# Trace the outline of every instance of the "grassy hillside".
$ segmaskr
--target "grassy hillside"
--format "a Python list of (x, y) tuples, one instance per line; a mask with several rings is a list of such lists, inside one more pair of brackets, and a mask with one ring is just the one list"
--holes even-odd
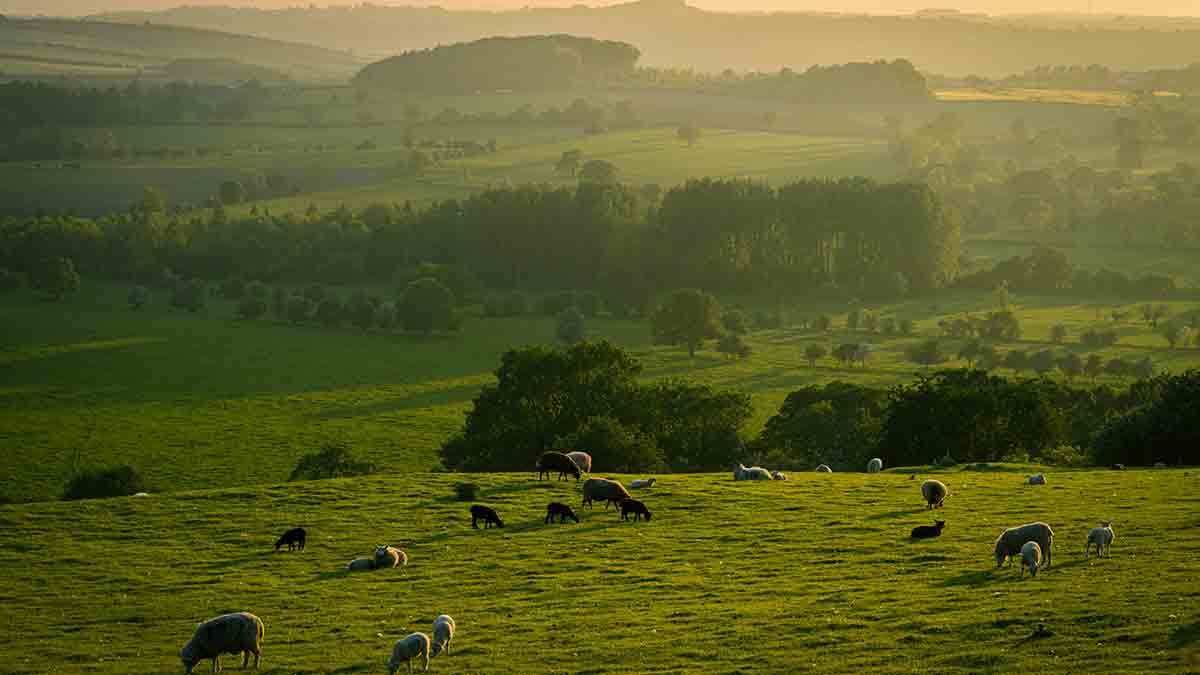
[[(168, 310), (166, 294), (158, 292), (143, 311), (128, 310), (124, 288), (87, 282), (79, 296), (60, 303), (33, 302), (25, 292), (0, 297), (0, 365), (5, 375), (0, 390), (0, 447), (22, 449), (0, 454), (0, 474), (7, 476), (0, 495), (20, 500), (57, 498), (75, 467), (130, 462), (159, 490), (196, 489), (284, 481), (300, 457), (331, 441), (344, 441), (385, 471), (426, 471), (438, 463), (437, 448), (462, 424), (462, 414), (509, 348), (553, 340), (554, 319), (539, 317), (500, 319), (469, 317), (460, 336), (427, 338), (234, 319), (234, 304), (213, 299), (200, 315)], [(835, 329), (827, 335), (791, 327), (749, 334), (752, 357), (734, 361), (707, 349), (690, 360), (684, 350), (651, 346), (647, 323), (596, 318), (586, 323), (588, 334), (630, 348), (646, 367), (646, 378), (675, 376), (751, 393), (756, 414), (744, 433), (755, 436), (789, 393), (801, 386), (838, 379), (884, 386), (905, 380), (922, 368), (905, 359), (906, 349), (938, 333), (937, 319), (990, 307), (988, 296), (965, 293), (878, 306), (879, 315), (916, 320), (916, 336), (894, 337), (845, 329), (846, 306), (804, 302), (780, 306), (789, 327), (801, 317), (827, 313), (835, 317)], [(1024, 338), (999, 349), (1086, 351), (1077, 341), (1081, 330), (1103, 323), (1112, 306), (1017, 296)], [(1096, 353), (1133, 359), (1150, 356), (1158, 368), (1179, 371), (1200, 365), (1200, 349), (1168, 350), (1165, 339), (1133, 320), (1119, 325), (1120, 343)], [(865, 342), (874, 346), (870, 364), (846, 369), (827, 358), (810, 368), (802, 352), (814, 342), (832, 348), (844, 342)], [(1069, 328), (1066, 343), (1057, 349), (1050, 341), (1050, 328), (1061, 321)], [(1173, 317), (1195, 309), (1193, 303), (1171, 303)], [(955, 355), (962, 341), (943, 340), (943, 350)], [(1120, 385), (1119, 379), (1102, 376), (1099, 381)], [(1136, 318), (1136, 302), (1125, 307)]]
[[(265, 621), (263, 673), (380, 673), (394, 641), (412, 631), (428, 632), (434, 616), (448, 612), (459, 624), (451, 655), (433, 660), (430, 672), (545, 673), (1184, 673), (1200, 669), (1198, 503), (1195, 471), (1050, 472), (1048, 487), (1023, 486), (1024, 468), (941, 474), (952, 494), (937, 516), (949, 522), (941, 539), (912, 543), (908, 531), (932, 520), (919, 495), (920, 474), (793, 474), (788, 482), (734, 483), (728, 475), (661, 476), (658, 486), (639, 495), (653, 512), (652, 522), (625, 522), (602, 508), (581, 512), (581, 524), (543, 526), (545, 503), (554, 500), (579, 505), (578, 484), (534, 481), (531, 473), (470, 476), (507, 523), (505, 529), (471, 530), (465, 502), (454, 501), (452, 487), (462, 476), (422, 474), (71, 503), (0, 507), (0, 572), (8, 582), (0, 593), (0, 620), (15, 628), (0, 635), (8, 673), (180, 673), (178, 652), (199, 621), (227, 611), (251, 610)], [(1019, 581), (1017, 567), (994, 570), (991, 544), (1002, 528), (1036, 520), (1045, 520), (1055, 529), (1054, 566)], [(411, 559), (407, 569), (346, 574), (343, 565), (382, 541), (404, 548)], [(1109, 558), (1083, 560), (1085, 533), (1101, 519), (1114, 519), (1117, 536)], [(273, 554), (273, 538), (295, 524), (309, 528), (307, 551)], [(1034, 639), (1039, 624), (1051, 635)]]

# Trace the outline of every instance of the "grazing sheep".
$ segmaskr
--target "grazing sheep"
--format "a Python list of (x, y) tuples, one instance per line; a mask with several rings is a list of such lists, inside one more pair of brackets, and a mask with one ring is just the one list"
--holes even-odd
[(566, 475), (573, 475), (577, 481), (581, 476), (580, 467), (568, 456), (560, 452), (549, 451), (542, 454), (536, 465), (539, 481), (543, 475), (549, 478), (550, 474), (557, 471), (559, 480), (566, 480)]
[(565, 453), (577, 466), (582, 473), (590, 473), (592, 466), (592, 458), (590, 454), (580, 451)]
[(1051, 565), (1053, 533), (1050, 527), (1042, 522), (1036, 522), (1004, 530), (995, 542), (994, 553), (998, 568), (1002, 566), (1006, 559), (1011, 563), (1011, 558), (1017, 556), (1026, 542), (1033, 541), (1039, 544), (1040, 551), (1045, 557), (1045, 566)]
[(472, 517), (472, 528), (478, 529), (477, 523), (479, 519), (485, 522), (484, 530), (494, 525), (500, 528), (505, 526), (496, 511), (488, 507), (481, 505), (473, 505), (470, 509)]
[(913, 539), (919, 539), (940, 537), (941, 533), (945, 526), (945, 521), (937, 520), (933, 526), (919, 526), (912, 529), (910, 536)]
[(406, 553), (397, 548), (386, 545), (377, 545), (374, 552), (374, 559), (376, 568), (396, 568), (407, 564), (407, 557)]
[(1110, 466), (1111, 470), (1126, 471), (1126, 466), (1122, 463), (1116, 463)]
[(401, 661), (406, 664), (408, 673), (413, 673), (411, 659), (416, 658), (422, 658), (424, 662), (424, 671), (428, 671), (430, 651), (430, 639), (425, 633), (415, 632), (399, 640), (395, 643), (391, 657), (387, 664), (389, 675), (393, 675), (398, 671)]
[(771, 475), (774, 480), (784, 481), (788, 480), (787, 475), (779, 471), (776, 470), (771, 472)]
[(360, 571), (371, 571), (377, 568), (374, 558), (359, 558), (351, 561), (347, 564), (346, 569), (351, 572)]
[(820, 464), (815, 468), (815, 472), (824, 473), (833, 473), (832, 469), (826, 464)]
[(1031, 576), (1035, 578), (1041, 564), (1042, 556), (1042, 550), (1038, 543), (1034, 541), (1028, 541), (1022, 545), (1020, 552), (1021, 558), (1021, 577), (1023, 577), (1026, 568), (1028, 566)]
[(943, 507), (944, 502), (948, 495), (948, 489), (946, 485), (940, 481), (931, 479), (923, 482), (921, 486), (921, 492), (927, 504), (927, 509), (939, 508)]
[(1027, 477), (1027, 483), (1030, 485), (1046, 485), (1046, 479), (1044, 474), (1035, 474)]
[(734, 470), (734, 481), (759, 480), (772, 480), (771, 473), (766, 469), (759, 467), (746, 467), (739, 463)]
[(627, 499), (621, 503), (622, 520), (627, 520), (629, 515), (634, 513), (634, 522), (638, 521), (644, 516), (648, 523), (651, 519), (651, 514), (642, 502), (634, 499)]
[(443, 650), (448, 656), (450, 652), (449, 646), (456, 629), (456, 624), (453, 618), (447, 615), (440, 615), (433, 621), (432, 644), (432, 649), (431, 656), (438, 656)]
[(1091, 548), (1094, 543), (1098, 557), (1103, 557), (1106, 550), (1108, 550), (1115, 538), (1115, 534), (1111, 526), (1111, 521), (1101, 521), (1100, 526), (1090, 530), (1085, 547), (1085, 559), (1089, 558)]
[(590, 478), (583, 482), (583, 492), (582, 504), (590, 508), (594, 500), (602, 500), (606, 502), (605, 511), (610, 505), (619, 506), (624, 500), (632, 498), (629, 492), (618, 482), (604, 479)]
[(633, 481), (629, 484), (630, 489), (637, 489), (652, 488), (656, 481), (656, 478), (652, 477), (647, 479), (638, 479)]
[(254, 669), (258, 670), (261, 653), (261, 644), (265, 633), (264, 624), (258, 617), (247, 612), (238, 612), (219, 616), (199, 624), (192, 638), (182, 649), (180, 656), (187, 673), (191, 673), (198, 662), (205, 659), (212, 659), (212, 672), (218, 672), (220, 668), (219, 658), (221, 654), (243, 654), (242, 669), (246, 667), (251, 653), (255, 656)]
[(880, 473), (883, 467), (883, 463), (882, 459), (878, 458), (873, 458), (868, 462), (867, 469), (867, 473)]
[(287, 544), (289, 552), (298, 549), (304, 551), (306, 540), (306, 531), (302, 528), (298, 527), (286, 531), (275, 543), (275, 551), (279, 551), (282, 546)]
[(547, 513), (543, 524), (548, 524), (554, 521), (555, 517), (558, 517), (560, 523), (565, 523), (568, 518), (572, 519), (576, 524), (580, 522), (578, 517), (568, 505), (556, 502), (552, 502), (547, 505)]

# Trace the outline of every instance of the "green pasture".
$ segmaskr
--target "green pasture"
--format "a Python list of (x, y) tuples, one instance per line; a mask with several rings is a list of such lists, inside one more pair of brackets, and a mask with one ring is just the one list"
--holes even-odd
[[(451, 655), (433, 659), (430, 672), (485, 673), (1063, 673), (1190, 673), (1200, 667), (1200, 563), (1197, 474), (1183, 470), (1048, 471), (1048, 486), (1024, 486), (1024, 475), (1038, 467), (1000, 466), (987, 470), (935, 474), (951, 488), (944, 510), (927, 512), (918, 489), (925, 471), (904, 469), (877, 475), (792, 473), (786, 482), (740, 483), (727, 474), (660, 476), (656, 487), (637, 493), (653, 514), (651, 522), (623, 522), (614, 511), (579, 509), (580, 524), (543, 525), (546, 503), (580, 504), (577, 482), (536, 481), (532, 473), (468, 475), (420, 474), (152, 495), (148, 497), (0, 507), (0, 571), (7, 582), (0, 591), (4, 671), (15, 674), (180, 673), (178, 653), (199, 621), (230, 611), (252, 611), (265, 622), (263, 673), (380, 673), (395, 640), (413, 631), (429, 632), (432, 618), (446, 612), (458, 621)], [(1053, 566), (1022, 580), (1017, 566), (995, 569), (991, 543), (1004, 528), (1040, 519), (1054, 529)], [(380, 542), (401, 547), (410, 556), (407, 568), (348, 574), (343, 566)], [(465, 479), (479, 484), (479, 502), (495, 507), (506, 523), (503, 529), (471, 530), (467, 502), (455, 501), (453, 485)], [(1101, 519), (1115, 521), (1116, 539), (1107, 558), (1084, 560), (1085, 533)], [(273, 541), (284, 528), (306, 526), (309, 544), (303, 553), (273, 553)], [(912, 543), (909, 530), (938, 518), (948, 522), (942, 538)], [(228, 453), (228, 471), (237, 469), (239, 453)], [(246, 454), (242, 466), (262, 459)]]

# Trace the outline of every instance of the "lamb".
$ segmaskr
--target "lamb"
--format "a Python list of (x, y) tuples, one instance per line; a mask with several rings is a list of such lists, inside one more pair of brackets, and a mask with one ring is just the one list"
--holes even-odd
[(921, 486), (921, 492), (927, 504), (927, 509), (939, 508), (943, 507), (944, 502), (948, 495), (948, 489), (946, 485), (940, 481), (931, 479), (923, 482)]
[(567, 453), (566, 456), (572, 460), (582, 472), (590, 474), (592, 466), (592, 458), (590, 454), (580, 451), (576, 451)]
[(558, 480), (565, 480), (567, 475), (573, 475), (577, 481), (581, 476), (580, 467), (569, 457), (561, 452), (549, 451), (542, 454), (536, 465), (539, 481), (544, 474), (548, 479), (551, 473), (558, 471)]
[(1028, 567), (1032, 578), (1035, 577), (1041, 564), (1042, 556), (1042, 550), (1038, 543), (1034, 541), (1028, 541), (1022, 545), (1020, 552), (1021, 556), (1021, 577), (1023, 578), (1026, 566)]
[(1098, 557), (1103, 557), (1104, 553), (1115, 539), (1115, 534), (1111, 526), (1111, 521), (1101, 521), (1100, 526), (1090, 530), (1085, 547), (1085, 559), (1089, 558), (1091, 548), (1094, 543)]
[(1027, 477), (1027, 483), (1030, 485), (1046, 485), (1046, 480), (1044, 474), (1035, 474)]
[(867, 472), (872, 474), (881, 472), (883, 467), (883, 463), (882, 459), (878, 458), (872, 458), (867, 465)]
[(734, 481), (759, 480), (772, 480), (771, 473), (766, 469), (759, 467), (746, 467), (739, 463), (734, 470)]
[(775, 480), (784, 481), (788, 480), (787, 475), (779, 471), (776, 470), (771, 472), (772, 479)]
[(912, 529), (910, 536), (913, 539), (919, 539), (940, 537), (941, 533), (945, 526), (945, 521), (937, 520), (933, 526), (919, 526)]
[(351, 561), (347, 564), (346, 569), (351, 572), (360, 571), (371, 571), (377, 568), (374, 558), (359, 558)]
[(505, 527), (497, 512), (489, 507), (481, 505), (473, 505), (470, 509), (472, 517), (472, 528), (478, 529), (477, 520), (484, 520), (484, 530), (494, 525), (500, 528)]
[(594, 500), (602, 500), (606, 502), (605, 511), (612, 505), (618, 505), (625, 500), (631, 498), (629, 492), (619, 483), (611, 480), (591, 478), (583, 482), (583, 495), (582, 504), (590, 508)]
[(389, 675), (393, 675), (398, 671), (401, 661), (406, 664), (408, 673), (413, 672), (411, 659), (416, 658), (422, 658), (424, 662), (424, 671), (428, 671), (430, 651), (430, 639), (425, 633), (415, 632), (397, 641), (394, 645), (392, 655), (387, 664)]
[(635, 514), (633, 519), (636, 523), (643, 515), (648, 523), (651, 519), (651, 514), (642, 502), (634, 499), (627, 499), (621, 503), (622, 520), (627, 520), (630, 513)]
[(261, 644), (265, 633), (264, 624), (257, 616), (247, 612), (238, 612), (219, 616), (199, 624), (191, 640), (182, 648), (180, 656), (187, 673), (191, 673), (198, 662), (205, 659), (212, 659), (212, 672), (218, 672), (220, 668), (219, 658), (222, 653), (243, 654), (242, 669), (246, 667), (251, 653), (255, 656), (254, 669), (258, 670), (261, 654)]
[(438, 656), (443, 650), (448, 656), (450, 652), (449, 646), (456, 629), (456, 624), (453, 618), (447, 615), (440, 615), (433, 621), (433, 628), (432, 649), (431, 656)]
[(815, 472), (824, 473), (833, 473), (832, 469), (826, 464), (820, 464), (815, 468)]
[(297, 550), (304, 551), (306, 540), (306, 532), (303, 528), (297, 527), (287, 531), (275, 542), (275, 551), (279, 551), (282, 546), (286, 544), (289, 551)]
[(407, 564), (407, 557), (406, 553), (397, 548), (386, 545), (379, 545), (375, 548), (374, 555), (375, 568), (394, 568), (403, 566)]
[(1053, 532), (1049, 526), (1042, 522), (1036, 522), (1004, 530), (995, 542), (994, 553), (998, 568), (1002, 566), (1007, 558), (1011, 565), (1011, 558), (1019, 554), (1023, 545), (1027, 542), (1032, 541), (1038, 543), (1041, 554), (1045, 556), (1045, 566), (1050, 566), (1052, 558), (1052, 550)]
[(656, 478), (652, 477), (647, 479), (638, 479), (633, 481), (629, 484), (630, 489), (637, 489), (652, 488), (656, 481)]
[(552, 502), (547, 505), (547, 514), (543, 524), (550, 524), (557, 516), (560, 523), (565, 523), (568, 518), (572, 519), (576, 524), (580, 522), (578, 517), (568, 505), (556, 502)]

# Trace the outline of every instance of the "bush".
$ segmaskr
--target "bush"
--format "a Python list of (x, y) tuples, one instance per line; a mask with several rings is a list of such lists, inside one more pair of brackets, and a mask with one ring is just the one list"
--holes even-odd
[(303, 456), (297, 464), (290, 476), (288, 481), (326, 479), (374, 474), (375, 470), (374, 464), (356, 459), (346, 444), (334, 443), (325, 446), (321, 451)]
[(246, 294), (246, 283), (239, 277), (235, 277), (224, 280), (219, 287), (219, 292), (220, 296), (226, 299), (235, 300), (240, 299)]
[(269, 290), (266, 285), (261, 282), (255, 281), (247, 283), (245, 291), (248, 296), (263, 299), (267, 299), (269, 294)]
[(292, 322), (297, 323), (302, 323), (308, 321), (313, 312), (313, 302), (306, 297), (302, 296), (292, 296), (287, 303), (287, 319)]
[(10, 292), (18, 290), (24, 285), (24, 281), (23, 276), (16, 272), (4, 268), (0, 268), (0, 292)]
[(782, 315), (780, 313), (763, 310), (758, 310), (753, 313), (752, 318), (752, 324), (756, 330), (767, 330), (778, 329), (782, 327), (783, 323)]
[(457, 483), (455, 486), (455, 496), (460, 501), (477, 501), (479, 490), (479, 485), (472, 483)]
[(202, 309), (207, 300), (207, 287), (202, 281), (195, 279), (177, 284), (170, 300), (171, 307), (181, 308), (194, 313)]
[(383, 302), (376, 308), (374, 320), (375, 325), (381, 330), (389, 330), (394, 326), (396, 319), (396, 307), (394, 303), (390, 302)]
[(142, 478), (135, 469), (127, 465), (105, 468), (94, 468), (82, 470), (70, 480), (62, 496), (63, 500), (91, 499), (127, 496), (146, 491), (146, 486)]
[(528, 298), (518, 290), (502, 296), (493, 295), (486, 299), (483, 306), (484, 315), (490, 317), (521, 317), (529, 312)]
[(744, 342), (739, 334), (735, 333), (727, 333), (719, 339), (716, 347), (717, 351), (736, 359), (748, 357), (751, 353), (751, 348)]
[(721, 316), (721, 322), (724, 329), (729, 333), (741, 334), (747, 332), (747, 321), (744, 313), (739, 310), (733, 309), (724, 312)]
[(585, 337), (584, 315), (576, 307), (569, 307), (557, 316), (556, 336), (558, 340), (567, 344), (572, 344), (583, 341)]
[(330, 296), (322, 300), (317, 307), (314, 319), (326, 327), (334, 327), (340, 325), (345, 317), (345, 308), (340, 299), (335, 296)]
[(587, 317), (593, 317), (597, 315), (602, 305), (601, 297), (597, 294), (589, 291), (578, 294), (577, 301), (577, 307), (582, 314)]
[(143, 286), (136, 286), (130, 289), (127, 298), (130, 308), (136, 310), (141, 309), (149, 300), (149, 291)]
[(239, 316), (244, 319), (253, 320), (258, 318), (265, 314), (268, 308), (267, 303), (263, 298), (246, 295), (240, 302), (237, 311)]
[(902, 319), (899, 323), (899, 328), (901, 333), (906, 336), (912, 336), (915, 332), (915, 324), (913, 320), (909, 319)]
[(1115, 345), (1118, 340), (1118, 333), (1114, 330), (1100, 329), (1089, 329), (1080, 334), (1080, 342), (1087, 347), (1094, 349), (1109, 347)]
[(315, 305), (319, 304), (326, 296), (326, 290), (321, 284), (312, 284), (303, 291), (302, 295)]
[(428, 334), (435, 330), (457, 330), (462, 321), (455, 311), (455, 299), (450, 289), (434, 278), (424, 278), (409, 283), (398, 305), (398, 318), (404, 329), (420, 331)]

